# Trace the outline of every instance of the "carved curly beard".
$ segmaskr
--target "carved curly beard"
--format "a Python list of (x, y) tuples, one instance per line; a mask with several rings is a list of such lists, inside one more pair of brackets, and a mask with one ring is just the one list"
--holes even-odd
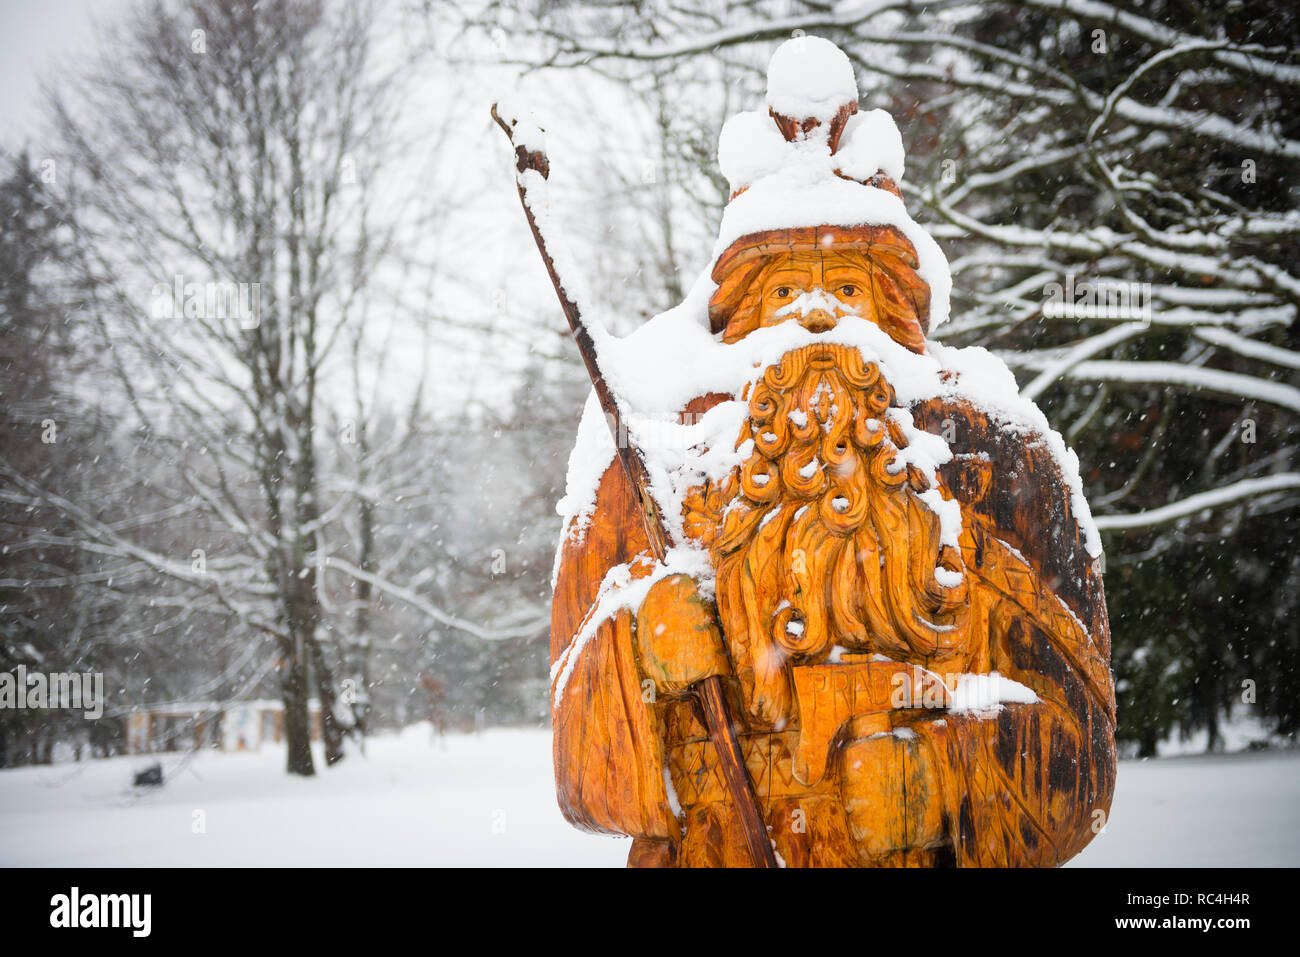
[(752, 720), (764, 726), (784, 727), (794, 713), (787, 665), (825, 660), (834, 645), (927, 664), (954, 653), (963, 637), (966, 606), (965, 576), (951, 589), (936, 581), (936, 565), (955, 573), (964, 570), (958, 551), (941, 545), (939, 517), (917, 496), (931, 487), (920, 470), (893, 466), (896, 453), (909, 443), (887, 410), (896, 405), (893, 389), (854, 347), (820, 344), (789, 352), (748, 390), (749, 416), (737, 444), (753, 440), (753, 451), (721, 486), (704, 486), (687, 499), (687, 523), (711, 550), (716, 565), (718, 609)]

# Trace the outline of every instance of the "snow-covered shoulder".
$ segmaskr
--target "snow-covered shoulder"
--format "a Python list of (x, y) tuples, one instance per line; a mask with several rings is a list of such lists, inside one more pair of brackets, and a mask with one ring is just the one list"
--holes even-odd
[[(982, 347), (953, 348), (929, 341), (927, 350), (945, 370), (954, 373), (936, 395), (963, 399), (1001, 425), (1017, 430), (1027, 442), (1039, 441), (1048, 449), (1070, 494), (1071, 510), (1083, 537), (1087, 554), (1094, 559), (1103, 553), (1101, 538), (1084, 493), (1077, 456), (1035, 403), (1021, 394), (1013, 374), (1003, 361)], [(912, 404), (930, 397), (922, 396), (912, 400)]]

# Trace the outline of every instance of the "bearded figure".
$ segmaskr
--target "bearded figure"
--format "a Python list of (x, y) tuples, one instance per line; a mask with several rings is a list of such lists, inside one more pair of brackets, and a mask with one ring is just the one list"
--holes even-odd
[(571, 463), (566, 525), (557, 558), (552, 628), (552, 700), (557, 794), (566, 817), (578, 827), (633, 837), (629, 865), (748, 866), (753, 863), (692, 688), (711, 675), (724, 680), (750, 780), (778, 861), (788, 866), (1055, 866), (1077, 854), (1104, 825), (1115, 781), (1114, 704), (1099, 544), (1081, 493), (1075, 459), (999, 362), (981, 349), (950, 350), (927, 338), (947, 312), (947, 272), (937, 245), (907, 217), (899, 192), (902, 144), (887, 113), (858, 114), (851, 67), (833, 44), (807, 36), (781, 46), (769, 70), (768, 111), (738, 116), (724, 128), (720, 161), (734, 188), (713, 264), (682, 308), (651, 321), (635, 354), (649, 368), (663, 352), (679, 367), (672, 382), (701, 387), (676, 409), (690, 442), (662, 460), (655, 493), (698, 565), (687, 570), (651, 560), (641, 501), (608, 449), (581, 440)]

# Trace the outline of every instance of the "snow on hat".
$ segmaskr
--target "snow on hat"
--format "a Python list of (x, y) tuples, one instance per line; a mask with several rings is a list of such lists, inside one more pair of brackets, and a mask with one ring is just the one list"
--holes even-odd
[(710, 304), (710, 325), (716, 333), (725, 325), (748, 279), (756, 272), (755, 259), (802, 248), (830, 248), (836, 245), (875, 246), (914, 269), (929, 288), (928, 303), (918, 303), (922, 327), (928, 332), (948, 317), (951, 280), (946, 259), (932, 237), (909, 217), (897, 184), (904, 174), (904, 148), (893, 118), (884, 109), (858, 113), (858, 91), (851, 62), (835, 44), (820, 37), (802, 36), (784, 42), (769, 62), (765, 112), (743, 112), (730, 118), (721, 130), (718, 162), (732, 189), (715, 245), (712, 278), (720, 287)]
[(817, 36), (801, 36), (784, 42), (776, 51), (769, 62), (767, 78), (767, 105), (774, 113), (798, 119), (810, 118), (829, 123), (847, 103), (857, 108), (858, 92), (854, 70), (847, 56), (832, 42)]

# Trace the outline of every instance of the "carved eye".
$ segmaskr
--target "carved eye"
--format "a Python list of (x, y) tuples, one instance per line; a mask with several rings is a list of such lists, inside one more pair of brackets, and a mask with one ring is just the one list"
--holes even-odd
[(851, 298), (859, 294), (859, 290), (857, 286), (850, 284), (845, 284), (840, 287), (839, 291), (842, 296), (846, 298)]
[(780, 299), (788, 298), (791, 293), (791, 288), (788, 286), (780, 286), (775, 291), (775, 296)]

